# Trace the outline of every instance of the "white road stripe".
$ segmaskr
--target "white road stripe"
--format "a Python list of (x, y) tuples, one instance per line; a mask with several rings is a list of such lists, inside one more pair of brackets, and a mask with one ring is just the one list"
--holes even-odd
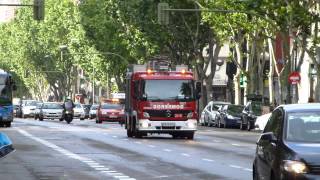
[(209, 159), (204, 158), (202, 159), (203, 161), (214, 162), (214, 160), (210, 159)]
[(126, 138), (124, 139), (121, 140), (127, 141), (130, 140)]
[(242, 145), (236, 144), (232, 144), (231, 145), (236, 146), (240, 146)]
[(130, 178), (130, 177), (116, 171), (110, 171), (109, 168), (104, 167), (106, 166), (101, 165), (90, 159), (83, 157), (80, 156), (54, 144), (50, 142), (34, 136), (26, 131), (25, 131), (21, 129), (17, 128), (18, 132), (25, 136), (46, 146), (65, 155), (66, 156), (73, 159), (79, 160), (84, 163), (85, 163), (96, 170), (102, 172), (106, 173), (116, 178), (115, 176), (116, 176), (120, 177), (116, 179), (126, 178), (126, 180), (135, 180), (134, 178)]
[(169, 152), (173, 151), (170, 149), (163, 149), (163, 151)]
[(143, 144), (141, 142), (136, 141), (133, 143), (139, 144)]
[(190, 155), (185, 153), (182, 153), (181, 155), (186, 157), (190, 157)]
[(148, 145), (148, 147), (152, 148), (156, 148), (155, 147), (154, 145)]
[(113, 138), (117, 138), (119, 136), (112, 136)]
[(223, 141), (217, 140), (212, 140), (217, 143), (219, 143)]
[(240, 169), (243, 168), (241, 166), (233, 165), (229, 165), (229, 167)]
[(252, 172), (252, 169), (244, 168), (243, 170), (247, 171)]

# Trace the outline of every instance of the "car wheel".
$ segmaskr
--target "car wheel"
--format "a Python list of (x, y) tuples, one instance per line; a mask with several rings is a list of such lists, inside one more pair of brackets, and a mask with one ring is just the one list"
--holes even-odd
[(80, 118), (80, 120), (84, 120), (84, 118)]
[(240, 126), (240, 130), (244, 130), (245, 129), (245, 125), (244, 125), (243, 121), (241, 121)]
[(251, 129), (251, 124), (253, 124), (249, 121), (248, 120), (247, 127), (247, 131), (250, 131)]
[(190, 133), (186, 133), (186, 135), (187, 139), (192, 140), (194, 139), (194, 132), (188, 132)]
[(5, 126), (6, 124), (6, 127), (11, 127), (11, 122), (6, 122)]
[(223, 128), (225, 126), (220, 122), (222, 121), (218, 120), (218, 128)]

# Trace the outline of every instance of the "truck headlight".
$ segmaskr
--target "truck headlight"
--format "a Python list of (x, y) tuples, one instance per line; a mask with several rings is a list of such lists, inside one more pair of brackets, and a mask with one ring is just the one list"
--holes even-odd
[(187, 124), (188, 128), (192, 129), (196, 128), (196, 123), (194, 122), (188, 122)]
[(288, 172), (292, 172), (298, 174), (306, 173), (307, 171), (307, 165), (306, 167), (305, 163), (299, 161), (285, 160), (284, 163), (283, 168)]
[(140, 121), (140, 126), (143, 128), (148, 128), (149, 127), (149, 123), (146, 121), (142, 121), (141, 123)]
[(193, 118), (193, 112), (191, 112), (187, 114), (187, 118), (190, 118), (188, 119)]

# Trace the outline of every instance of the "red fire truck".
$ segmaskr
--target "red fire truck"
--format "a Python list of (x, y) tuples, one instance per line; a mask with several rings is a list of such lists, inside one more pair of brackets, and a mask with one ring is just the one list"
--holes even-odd
[(197, 130), (197, 121), (198, 117), (197, 110), (197, 105), (196, 101), (200, 98), (201, 86), (200, 82), (195, 83), (193, 73), (188, 70), (187, 66), (183, 65), (177, 65), (174, 70), (169, 70), (168, 63), (162, 62), (158, 63), (153, 61), (147, 65), (132, 65), (128, 68), (126, 86), (125, 112), (126, 116), (125, 127), (127, 130), (127, 136), (139, 138), (154, 133), (159, 134), (164, 133), (172, 135), (174, 139), (180, 137), (191, 139), (193, 139), (195, 131)]

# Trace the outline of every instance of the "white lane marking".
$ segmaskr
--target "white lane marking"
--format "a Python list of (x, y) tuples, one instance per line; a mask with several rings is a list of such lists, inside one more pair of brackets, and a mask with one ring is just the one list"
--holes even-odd
[(229, 165), (229, 167), (240, 169), (243, 168), (241, 166), (233, 165)]
[(120, 179), (126, 179), (130, 177), (126, 176), (114, 176), (115, 178)]
[(233, 144), (230, 145), (237, 146), (241, 146), (241, 145), (233, 143)]
[(252, 169), (244, 168), (243, 170), (247, 171), (252, 172)]
[(219, 143), (223, 141), (217, 140), (212, 140), (217, 143)]
[(190, 155), (185, 153), (181, 153), (181, 155), (186, 157), (190, 157)]
[(126, 138), (124, 139), (121, 140), (127, 141), (130, 140)]
[(173, 151), (170, 149), (163, 149), (163, 151), (169, 152)]
[(104, 168), (106, 167), (102, 168), (95, 168), (96, 170), (101, 171), (108, 171), (110, 169), (108, 168)]
[(143, 144), (140, 142), (136, 141), (133, 143), (138, 144)]
[[(106, 171), (107, 168), (104, 166), (99, 164), (92, 160), (87, 160), (89, 158), (85, 158), (80, 156), (54, 144), (50, 142), (43, 139), (37, 137), (31, 134), (24, 130), (17, 128), (18, 132), (25, 136), (46, 146), (54, 150), (59, 152), (64, 155), (73, 159), (79, 160), (80, 161), (101, 172), (105, 172), (114, 177), (115, 179), (115, 176), (127, 176), (124, 174), (120, 173), (116, 171), (112, 171), (108, 170)], [(131, 178), (128, 176), (131, 180), (136, 180), (133, 178)], [(102, 168), (104, 169), (99, 169), (97, 168)], [(87, 159), (86, 160), (82, 160), (85, 159)], [(118, 177), (117, 179), (119, 179)]]
[(209, 159), (204, 158), (202, 159), (203, 161), (214, 162), (214, 160), (210, 159)]
[(113, 138), (117, 138), (119, 136), (112, 136)]
[(148, 145), (148, 147), (152, 148), (156, 148), (155, 147), (154, 145)]

